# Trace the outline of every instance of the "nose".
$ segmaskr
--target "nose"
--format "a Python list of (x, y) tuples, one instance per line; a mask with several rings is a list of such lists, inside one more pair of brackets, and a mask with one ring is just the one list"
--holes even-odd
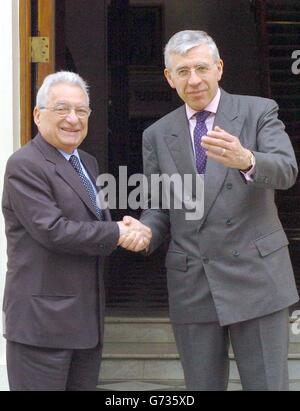
[(72, 108), (66, 117), (67, 121), (71, 122), (75, 123), (73, 122), (77, 122), (79, 121), (79, 117), (78, 117), (74, 108)]
[(197, 74), (194, 68), (193, 67), (190, 71), (190, 75), (188, 81), (190, 85), (197, 85), (202, 81), (201, 77)]

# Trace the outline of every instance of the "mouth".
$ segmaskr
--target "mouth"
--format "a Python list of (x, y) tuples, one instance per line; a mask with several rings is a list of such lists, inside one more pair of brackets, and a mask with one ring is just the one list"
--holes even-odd
[(188, 92), (188, 94), (193, 95), (197, 95), (202, 94), (208, 91), (207, 89), (202, 89), (204, 90), (200, 90)]
[(75, 133), (81, 132), (80, 131), (80, 129), (73, 129), (65, 128), (61, 127), (61, 130), (66, 133), (72, 133), (70, 134)]

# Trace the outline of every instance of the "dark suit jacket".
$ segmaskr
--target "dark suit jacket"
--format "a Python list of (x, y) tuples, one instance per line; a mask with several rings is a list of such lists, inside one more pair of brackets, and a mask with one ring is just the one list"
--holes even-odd
[[(103, 222), (99, 221), (78, 174), (59, 152), (39, 135), (35, 139), (12, 155), (7, 164), (5, 177), (2, 207), (5, 220), (8, 249), (8, 265), (3, 307), (4, 315), (4, 334), (7, 339), (25, 344), (56, 348), (74, 348), (81, 349), (94, 347), (103, 339), (104, 294), (103, 273), (104, 258), (116, 248), (119, 235), (119, 230), (116, 223), (111, 222), (108, 210), (105, 211), (107, 221)], [(80, 157), (91, 178), (96, 179), (98, 172), (96, 159), (79, 149)]]
[[(285, 190), (293, 185), (297, 176), (297, 164), (291, 143), (282, 123), (277, 117), (278, 107), (274, 101), (255, 97), (231, 95), (222, 90), (220, 102), (214, 124), (239, 137), (242, 145), (253, 151), (256, 159), (256, 171), (253, 182), (246, 184), (240, 172), (208, 159), (207, 168), (204, 180), (204, 217), (196, 221), (186, 219), (187, 203), (196, 197), (195, 190), (183, 200), (182, 209), (158, 210), (151, 209), (144, 211), (141, 221), (152, 228), (153, 236), (150, 252), (159, 246), (167, 235), (172, 234), (166, 261), (171, 320), (180, 323), (214, 320), (207, 311), (209, 304), (204, 304), (203, 275), (206, 277), (220, 324), (225, 325), (263, 316), (289, 306), (297, 301), (298, 297), (288, 250), (288, 241), (279, 219), (274, 199), (275, 189)], [(145, 130), (143, 143), (144, 171), (149, 179), (152, 174), (181, 175), (188, 174), (196, 176), (195, 162), (185, 107), (181, 106)]]

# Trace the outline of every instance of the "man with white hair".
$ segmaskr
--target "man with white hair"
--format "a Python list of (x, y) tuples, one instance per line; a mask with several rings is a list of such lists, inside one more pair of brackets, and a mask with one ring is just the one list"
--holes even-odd
[(170, 315), (188, 390), (225, 390), (228, 384), (229, 368), (228, 347), (231, 342), (244, 390), (286, 390), (288, 386), (287, 356), (288, 352), (288, 307), (299, 300), (288, 250), (288, 241), (279, 219), (274, 199), (274, 190), (286, 190), (294, 184), (297, 176), (297, 164), (291, 143), (278, 116), (278, 106), (274, 101), (262, 98), (228, 94), (218, 86), (223, 74), (223, 64), (216, 45), (211, 37), (202, 31), (182, 31), (172, 36), (165, 49), (165, 76), (171, 87), (175, 89), (185, 104), (156, 122), (145, 131), (143, 139), (144, 171), (150, 182), (152, 175), (177, 175), (202, 176), (204, 184), (204, 212), (199, 220), (185, 218), (192, 204), (199, 201), (195, 187), (183, 197), (181, 209), (151, 209), (151, 194), (148, 208), (143, 213), (141, 221), (151, 228), (153, 235), (148, 253), (152, 253), (170, 234), (171, 239), (166, 259)]
[(128, 243), (139, 248), (147, 247), (152, 231), (136, 221), (134, 227), (125, 226), (123, 222), (112, 222), (109, 211), (97, 202), (96, 178), (99, 174), (96, 159), (78, 148), (87, 135), (90, 112), (87, 84), (76, 74), (69, 72), (58, 72), (47, 77), (38, 92), (34, 117), (39, 133), (30, 143), (13, 154), (8, 161), (6, 170), (2, 206), (5, 221), (8, 249), (8, 265), (3, 307), (4, 325), (4, 334), (7, 340), (7, 365), (10, 390), (57, 391), (95, 390), (98, 380), (103, 340), (104, 294), (103, 272), (104, 260), (118, 245)]

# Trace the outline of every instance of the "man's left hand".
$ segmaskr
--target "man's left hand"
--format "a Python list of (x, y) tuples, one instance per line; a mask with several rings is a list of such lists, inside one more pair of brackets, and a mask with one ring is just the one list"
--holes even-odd
[(207, 150), (207, 154), (208, 158), (211, 158), (227, 167), (234, 168), (244, 171), (251, 167), (251, 151), (243, 147), (240, 142), (238, 138), (230, 134), (224, 130), (217, 126), (212, 131), (207, 134), (207, 136), (203, 136), (201, 144), (204, 149)]

